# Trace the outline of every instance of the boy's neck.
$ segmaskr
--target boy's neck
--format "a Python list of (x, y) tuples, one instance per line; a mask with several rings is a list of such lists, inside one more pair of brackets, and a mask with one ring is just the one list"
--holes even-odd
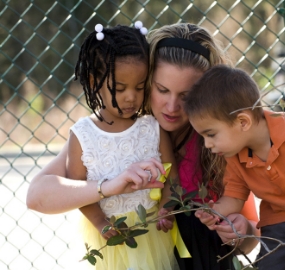
[(254, 155), (258, 156), (262, 161), (266, 161), (271, 147), (271, 142), (269, 130), (265, 118), (263, 118), (256, 124), (254, 126), (253, 124), (249, 134), (248, 143), (247, 147), (251, 149)]

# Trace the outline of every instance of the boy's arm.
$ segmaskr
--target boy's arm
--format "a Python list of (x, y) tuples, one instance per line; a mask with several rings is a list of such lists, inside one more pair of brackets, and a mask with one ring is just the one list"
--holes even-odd
[[(82, 150), (79, 142), (77, 138), (72, 131), (70, 134), (67, 158), (67, 177), (71, 179), (75, 179), (86, 180), (86, 168), (83, 164), (81, 158), (82, 154)], [(99, 203), (95, 203), (79, 208), (79, 209), (84, 215), (94, 226), (100, 233), (104, 226), (109, 225), (105, 215), (98, 204)], [(111, 231), (111, 230), (102, 235), (106, 240), (112, 236), (117, 234), (116, 231)]]
[[(159, 215), (164, 215), (173, 210), (173, 208), (168, 208), (166, 209), (162, 207), (170, 200), (169, 197), (171, 194), (170, 186), (171, 188), (171, 182), (179, 184), (177, 164), (174, 155), (172, 148), (172, 144), (168, 133), (161, 128), (160, 129), (160, 147), (161, 159), (162, 163), (170, 163), (172, 164), (170, 172), (164, 184), (164, 188), (162, 190), (162, 194), (161, 199), (159, 205)], [(166, 232), (173, 227), (174, 216), (169, 216), (168, 218), (162, 219), (157, 223), (157, 229)]]

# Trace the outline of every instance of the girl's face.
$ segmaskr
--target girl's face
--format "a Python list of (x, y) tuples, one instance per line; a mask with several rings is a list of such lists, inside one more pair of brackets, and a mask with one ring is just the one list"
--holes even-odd
[(163, 129), (174, 133), (178, 131), (189, 122), (188, 117), (183, 108), (183, 99), (186, 94), (194, 83), (202, 76), (203, 72), (197, 70), (191, 67), (181, 67), (171, 64), (161, 62), (157, 66), (154, 72), (153, 77), (151, 91), (151, 107), (154, 115)]
[[(115, 97), (119, 107), (122, 111), (122, 115), (119, 114), (118, 109), (112, 106), (112, 97), (110, 92), (107, 87), (107, 81), (106, 79), (100, 91), (101, 96), (106, 107), (100, 111), (102, 115), (106, 121), (115, 121), (119, 119), (128, 119), (136, 113), (140, 108), (142, 104), (144, 97), (145, 82), (147, 77), (148, 67), (146, 63), (130, 58), (125, 60), (116, 60), (115, 67), (116, 95)], [(108, 83), (112, 83), (111, 77)]]

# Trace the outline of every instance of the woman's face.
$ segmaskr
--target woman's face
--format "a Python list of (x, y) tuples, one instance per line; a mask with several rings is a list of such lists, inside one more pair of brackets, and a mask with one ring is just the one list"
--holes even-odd
[(190, 67), (180, 67), (176, 65), (161, 62), (157, 66), (154, 72), (153, 77), (151, 91), (151, 107), (154, 115), (162, 128), (167, 131), (175, 133), (177, 131), (189, 122), (188, 117), (183, 109), (183, 98), (195, 82), (202, 76), (203, 72)]

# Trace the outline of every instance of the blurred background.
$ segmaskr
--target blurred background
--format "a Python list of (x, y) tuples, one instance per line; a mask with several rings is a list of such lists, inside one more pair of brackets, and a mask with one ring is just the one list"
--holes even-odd
[(76, 264), (84, 254), (74, 252), (76, 229), (73, 222), (78, 218), (77, 210), (61, 215), (44, 215), (28, 210), (25, 204), (26, 192), (32, 177), (57, 154), (67, 139), (70, 126), (81, 117), (89, 114), (81, 87), (74, 79), (74, 69), (80, 46), (86, 36), (92, 31), (97, 23), (101, 23), (104, 27), (120, 24), (132, 25), (136, 20), (141, 20), (150, 31), (163, 25), (184, 22), (194, 23), (207, 28), (217, 39), (221, 41), (231, 57), (234, 65), (247, 71), (257, 83), (264, 97), (262, 101), (276, 111), (281, 109), (276, 105), (282, 97), (285, 79), (284, 61), (285, 57), (285, 37), (284, 32), (285, 6), (284, 1), (270, 0), (220, 0), (216, 1), (208, 0), (144, 0), (47, 0), (43, 1), (37, 0), (6, 1), (1, 0), (0, 8), (0, 147), (0, 269), (37, 269), (41, 270), (62, 269), (81, 269)]

